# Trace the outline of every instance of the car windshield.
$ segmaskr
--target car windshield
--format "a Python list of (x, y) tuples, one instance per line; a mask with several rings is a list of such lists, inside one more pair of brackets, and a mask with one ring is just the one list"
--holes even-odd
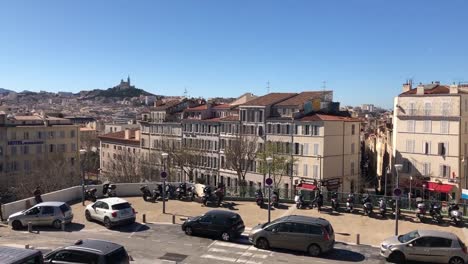
[(112, 209), (115, 210), (122, 210), (126, 209), (131, 208), (130, 204), (126, 202), (127, 203), (123, 203), (112, 205)]
[(271, 225), (276, 223), (280, 221), (281, 220), (283, 219), (281, 218), (277, 218), (279, 219), (276, 219), (268, 223), (268, 222), (261, 225), (262, 228), (264, 228), (268, 225)]
[(405, 243), (410, 241), (421, 236), (419, 234), (417, 231), (413, 231), (411, 232), (410, 232), (406, 234), (399, 236), (398, 239), (401, 243)]
[(239, 215), (234, 215), (236, 216), (233, 216), (228, 219), (228, 223), (233, 224), (237, 224), (241, 222), (241, 219)]
[(129, 260), (128, 255), (126, 251), (123, 247), (120, 248), (112, 252), (106, 256), (106, 263), (125, 264), (129, 263)]

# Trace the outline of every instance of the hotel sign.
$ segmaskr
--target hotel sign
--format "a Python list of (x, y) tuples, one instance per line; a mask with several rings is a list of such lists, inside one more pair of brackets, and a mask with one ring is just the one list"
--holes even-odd
[(8, 141), (8, 145), (31, 145), (44, 144), (44, 142), (42, 141)]

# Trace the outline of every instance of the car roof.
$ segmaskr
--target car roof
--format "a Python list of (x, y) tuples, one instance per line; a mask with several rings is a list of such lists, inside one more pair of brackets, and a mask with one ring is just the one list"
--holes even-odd
[(450, 232), (434, 230), (417, 230), (417, 231), (421, 237), (424, 236), (442, 237), (443, 238), (453, 239), (455, 240), (459, 238), (454, 234)]
[(97, 201), (107, 202), (105, 203), (112, 204), (116, 204), (127, 203), (128, 201), (118, 197), (112, 197), (108, 198), (100, 199)]
[(298, 215), (289, 215), (280, 219), (279, 221), (282, 222), (288, 221), (295, 222), (303, 223), (308, 224), (317, 224), (325, 226), (330, 224), (328, 220), (321, 218), (313, 217)]
[(15, 263), (23, 259), (24, 258), (36, 255), (41, 255), (41, 253), (39, 250), (10, 247), (4, 246), (0, 246), (0, 258), (2, 262), (0, 262), (6, 264)]
[(66, 204), (65, 202), (53, 201), (49, 201), (47, 202), (43, 202), (35, 205), (35, 207), (38, 206), (49, 206), (58, 207), (64, 204)]
[(237, 216), (241, 217), (238, 214), (230, 211), (222, 210), (211, 210), (207, 212), (206, 211), (205, 215), (213, 215), (229, 217)]
[(75, 245), (68, 246), (63, 248), (64, 249), (75, 250), (91, 252), (101, 255), (106, 255), (124, 246), (112, 242), (103, 240), (88, 239), (84, 239), (76, 242)]

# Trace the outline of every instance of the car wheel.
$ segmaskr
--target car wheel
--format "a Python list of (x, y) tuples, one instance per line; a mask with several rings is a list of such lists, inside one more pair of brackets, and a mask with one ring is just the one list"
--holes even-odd
[(450, 259), (448, 263), (451, 264), (463, 264), (465, 263), (463, 259), (459, 257), (454, 257)]
[(112, 226), (110, 219), (107, 217), (105, 217), (104, 220), (104, 226), (108, 229), (110, 229)]
[(389, 258), (390, 262), (397, 263), (405, 263), (406, 261), (405, 257), (403, 253), (399, 251), (392, 252)]
[(191, 236), (193, 233), (193, 231), (191, 227), (186, 227), (185, 230), (185, 234)]
[(313, 244), (309, 246), (308, 251), (309, 255), (313, 257), (316, 257), (320, 255), (321, 251), (320, 247), (318, 245), (314, 244)]
[(14, 230), (18, 230), (23, 228), (23, 227), (22, 223), (18, 220), (16, 220), (12, 222), (12, 227)]
[(55, 229), (60, 229), (61, 227), (61, 221), (57, 219), (58, 220), (53, 221), (53, 223), (52, 224)]
[(256, 245), (254, 245), (258, 248), (266, 250), (269, 249), (269, 242), (264, 238), (260, 238), (256, 241)]
[(85, 217), (87, 221), (92, 221), (92, 219), (89, 211), (87, 209), (85, 212)]
[(231, 235), (227, 232), (223, 232), (221, 235), (222, 240), (225, 241), (230, 241), (231, 237)]

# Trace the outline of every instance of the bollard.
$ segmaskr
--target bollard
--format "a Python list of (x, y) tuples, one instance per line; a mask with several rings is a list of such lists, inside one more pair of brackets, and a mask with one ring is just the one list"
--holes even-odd
[(146, 214), (142, 214), (142, 222), (145, 223), (146, 223)]
[(30, 232), (34, 231), (32, 229), (32, 223), (30, 222), (28, 222), (28, 232), (32, 233)]
[(360, 245), (360, 234), (356, 234), (356, 245)]
[(65, 223), (63, 220), (61, 223), (61, 227), (62, 231), (65, 231)]
[(175, 215), (172, 215), (172, 224), (175, 224), (176, 223), (176, 219)]

